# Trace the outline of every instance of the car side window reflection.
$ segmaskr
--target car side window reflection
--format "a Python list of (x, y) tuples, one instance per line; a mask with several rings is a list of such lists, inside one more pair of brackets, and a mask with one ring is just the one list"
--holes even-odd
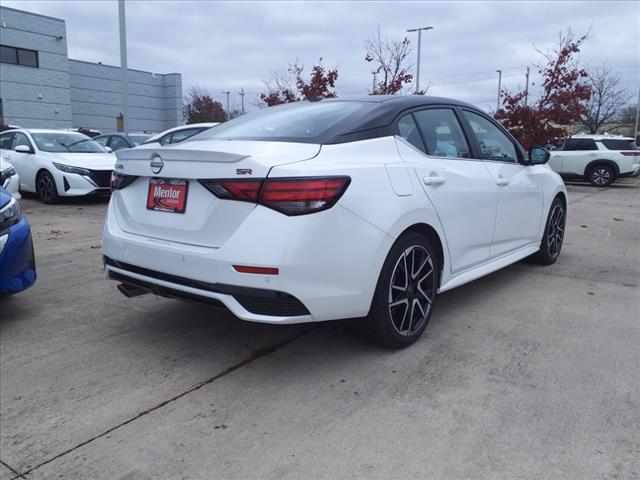
[(460, 125), (454, 113), (451, 109), (432, 108), (415, 112), (414, 115), (425, 142), (427, 154), (435, 156), (445, 157), (466, 158), (470, 158), (470, 150)]
[(115, 151), (126, 148), (130, 148), (126, 141), (122, 138), (118, 136), (114, 136), (111, 138), (111, 142), (110, 146), (113, 151)]
[(11, 147), (12, 151), (13, 150), (18, 146), (27, 146), (28, 148), (32, 150), (33, 149), (31, 143), (25, 134), (18, 132), (17, 131), (14, 135), (13, 140)]
[(423, 152), (427, 153), (426, 152), (421, 136), (412, 114), (408, 114), (399, 119), (398, 122), (399, 135), (412, 145)]
[(480, 146), (482, 159), (517, 163), (518, 159), (517, 151), (514, 144), (505, 133), (501, 131), (498, 127), (488, 120), (477, 114), (467, 111), (463, 111), (473, 131)]

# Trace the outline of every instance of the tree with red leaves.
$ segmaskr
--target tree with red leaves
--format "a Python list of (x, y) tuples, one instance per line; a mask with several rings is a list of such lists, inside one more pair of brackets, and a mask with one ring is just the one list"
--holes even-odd
[(526, 106), (527, 90), (514, 93), (502, 90), (503, 106), (495, 114), (495, 118), (503, 123), (526, 149), (536, 145), (544, 146), (555, 143), (566, 135), (565, 127), (579, 120), (586, 111), (586, 103), (592, 94), (588, 82), (588, 73), (577, 65), (574, 58), (580, 51), (580, 46), (587, 37), (588, 33), (576, 39), (570, 29), (566, 34), (560, 34), (558, 45), (551, 51), (546, 53), (540, 52), (547, 59), (546, 66), (536, 66), (543, 79), (541, 87), (541, 95), (535, 103)]
[(307, 100), (317, 97), (328, 98), (336, 97), (335, 89), (335, 83), (338, 77), (338, 72), (336, 68), (327, 71), (322, 65), (322, 58), (320, 58), (318, 64), (313, 66), (308, 83), (303, 77), (304, 66), (298, 65), (298, 61), (289, 67), (286, 73), (280, 72), (271, 72), (272, 79), (266, 83), (269, 93), (260, 95), (261, 100), (268, 106)]
[(410, 40), (405, 37), (401, 40), (383, 38), (379, 29), (376, 35), (366, 40), (365, 45), (367, 52), (365, 58), (368, 63), (373, 63), (376, 67), (373, 73), (377, 75), (381, 74), (381, 80), (376, 84), (376, 88), (372, 91), (371, 95), (390, 95), (398, 93), (408, 84), (412, 82), (413, 76), (410, 72), (413, 66), (408, 59), (411, 52), (410, 44)]
[(190, 89), (189, 94), (185, 99), (184, 112), (184, 116), (187, 124), (210, 122), (223, 122), (228, 119), (228, 115), (220, 102), (213, 100), (208, 91), (201, 87), (195, 86)]

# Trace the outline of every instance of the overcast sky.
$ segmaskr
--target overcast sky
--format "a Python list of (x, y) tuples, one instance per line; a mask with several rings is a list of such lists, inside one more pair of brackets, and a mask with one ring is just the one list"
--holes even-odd
[[(127, 0), (128, 67), (160, 73), (181, 72), (185, 94), (192, 85), (206, 87), (217, 100), (224, 100), (223, 91), (231, 91), (232, 107), (239, 104), (238, 92), (244, 87), (247, 105), (253, 104), (257, 94), (265, 90), (264, 81), (269, 78), (269, 70), (283, 70), (297, 59), (308, 68), (322, 56), (324, 66), (339, 68), (338, 94), (367, 94), (372, 84), (371, 64), (364, 61), (364, 41), (379, 28), (388, 37), (411, 35), (415, 59), (417, 36), (404, 33), (409, 27), (434, 26), (432, 30), (423, 33), (421, 83), (432, 84), (428, 94), (452, 97), (468, 101), (486, 109), (494, 108), (497, 89), (497, 69), (503, 69), (504, 85), (510, 89), (524, 84), (526, 66), (542, 61), (534, 46), (545, 51), (557, 42), (558, 33), (570, 27), (579, 35), (592, 28), (581, 54), (582, 61), (589, 65), (609, 64), (622, 78), (626, 86), (637, 93), (640, 76), (640, 2), (587, 1), (513, 2), (267, 2), (161, 1)], [(119, 66), (118, 10), (116, 1), (22, 1), (2, 0), (2, 5), (66, 19), (69, 57)]]

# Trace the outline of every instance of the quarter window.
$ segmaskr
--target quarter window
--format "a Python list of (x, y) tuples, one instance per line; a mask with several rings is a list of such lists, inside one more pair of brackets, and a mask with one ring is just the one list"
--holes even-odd
[(423, 138), (426, 148), (426, 153), (430, 155), (443, 157), (470, 158), (470, 149), (457, 119), (454, 113), (451, 109), (428, 109), (415, 112), (414, 116)]
[(482, 159), (509, 162), (518, 162), (518, 156), (516, 147), (509, 137), (494, 124), (480, 115), (467, 111), (463, 111), (473, 131), (480, 146)]
[(37, 68), (39, 66), (38, 61), (38, 52), (34, 50), (25, 49), (7, 46), (5, 45), (0, 45), (0, 63), (12, 64)]
[(426, 152), (421, 136), (412, 114), (409, 114), (404, 116), (398, 120), (398, 125), (399, 135), (412, 145), (423, 152), (427, 153)]

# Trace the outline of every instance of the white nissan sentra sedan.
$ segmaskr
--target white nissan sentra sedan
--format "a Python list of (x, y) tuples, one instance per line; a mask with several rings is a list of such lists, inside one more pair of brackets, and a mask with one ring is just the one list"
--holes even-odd
[(17, 129), (5, 131), (0, 134), (0, 154), (13, 165), (20, 178), (20, 190), (35, 193), (46, 203), (56, 203), (60, 197), (81, 196), (92, 194), (108, 194), (110, 190), (110, 179), (116, 157), (111, 154), (100, 144), (82, 133), (60, 130), (34, 129)]
[(108, 277), (119, 282), (118, 289), (129, 297), (151, 292), (160, 296), (224, 305), (240, 319), (259, 322), (292, 323), (361, 317), (377, 340), (394, 348), (410, 345), (423, 333), (433, 311), (437, 295), (528, 257), (542, 264), (554, 264), (562, 247), (568, 197), (561, 178), (548, 167), (548, 151), (537, 147), (525, 152), (507, 131), (486, 114), (471, 105), (449, 99), (418, 96), (338, 99), (303, 102), (269, 108), (227, 122), (175, 146), (145, 147), (120, 151), (112, 180), (113, 193), (103, 231), (103, 253)]

